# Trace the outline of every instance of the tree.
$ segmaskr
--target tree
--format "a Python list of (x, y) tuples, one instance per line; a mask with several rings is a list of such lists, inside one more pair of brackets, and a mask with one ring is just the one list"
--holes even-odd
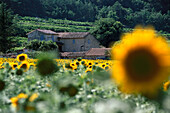
[(109, 47), (111, 43), (111, 42), (118, 41), (124, 25), (121, 22), (117, 21), (113, 20), (115, 19), (109, 18), (101, 18), (101, 19), (95, 22), (95, 26), (94, 28), (91, 32), (99, 41), (103, 46)]
[(0, 50), (1, 52), (6, 53), (8, 49), (9, 50), (11, 47), (11, 42), (10, 44), (11, 40), (9, 38), (12, 34), (14, 30), (13, 28), (14, 26), (14, 22), (13, 24), (14, 20), (14, 17), (16, 16), (12, 15), (12, 11), (9, 9), (7, 9), (7, 5), (5, 3), (1, 3), (0, 6)]

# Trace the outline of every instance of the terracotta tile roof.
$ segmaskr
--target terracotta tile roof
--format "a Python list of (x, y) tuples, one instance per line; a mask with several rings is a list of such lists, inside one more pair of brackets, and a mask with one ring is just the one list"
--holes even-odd
[(110, 56), (110, 52), (111, 48), (92, 48), (88, 51), (87, 51), (85, 55), (88, 56)]
[(49, 30), (45, 30), (37, 29), (39, 31), (46, 34), (52, 34), (56, 35), (57, 33), (53, 31)]
[(81, 57), (85, 55), (85, 52), (62, 52), (61, 55), (63, 57)]
[(92, 48), (88, 51), (80, 52), (62, 52), (60, 53), (62, 57), (79, 57), (94, 56), (110, 56), (110, 52), (111, 48)]
[(69, 52), (61, 52), (61, 54), (60, 52), (61, 56), (65, 57), (69, 54), (71, 53)]
[(56, 35), (57, 33), (53, 31), (49, 30), (36, 29), (36, 30), (34, 30), (26, 34), (27, 35), (37, 30), (38, 31), (44, 33), (45, 34)]
[(70, 38), (84, 38), (90, 33), (88, 32), (61, 32), (56, 34), (58, 34), (58, 37), (63, 38), (67, 38), (65, 39)]

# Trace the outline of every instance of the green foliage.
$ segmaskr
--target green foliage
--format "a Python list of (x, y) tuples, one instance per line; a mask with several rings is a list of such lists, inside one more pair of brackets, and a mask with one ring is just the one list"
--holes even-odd
[(45, 41), (33, 40), (31, 41), (24, 47), (31, 50), (40, 51), (48, 51), (57, 50), (58, 48), (57, 44), (55, 42), (49, 41)]
[(29, 58), (31, 58), (36, 59), (37, 57), (38, 56), (44, 52), (41, 51), (28, 51), (27, 54)]
[(119, 40), (120, 34), (121, 34), (123, 29), (123, 25), (122, 23), (111, 18), (103, 18), (95, 22), (95, 26), (96, 25), (94, 29), (91, 32), (100, 42), (103, 46), (109, 47), (111, 43), (111, 42)]
[(20, 47), (26, 43), (27, 43), (28, 39), (25, 37), (17, 37), (11, 36), (13, 37), (9, 37), (10, 40), (12, 44), (12, 47)]

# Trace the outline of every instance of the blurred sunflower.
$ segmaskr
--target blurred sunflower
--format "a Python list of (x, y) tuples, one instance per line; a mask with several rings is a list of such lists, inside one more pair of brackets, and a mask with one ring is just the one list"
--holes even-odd
[(14, 97), (10, 98), (10, 99), (13, 107), (17, 107), (18, 105), (18, 99), (19, 101), (18, 97)]
[(58, 68), (54, 60), (51, 58), (49, 57), (48, 59), (48, 56), (43, 56), (45, 57), (41, 57), (38, 61), (36, 67), (38, 68), (36, 68), (39, 74), (43, 76), (51, 75), (52, 74), (56, 71), (58, 70)]
[(17, 56), (17, 60), (18, 62), (22, 62), (26, 60), (27, 60), (28, 56), (27, 58), (27, 54), (21, 54)]
[(166, 81), (168, 82), (165, 82), (163, 86), (163, 90), (166, 91), (170, 88), (170, 81)]
[(39, 95), (36, 93), (35, 93), (31, 95), (29, 99), (30, 102), (32, 102), (36, 99), (37, 99)]
[(135, 29), (132, 33), (128, 33), (123, 36), (121, 41), (120, 42), (115, 44), (112, 48), (112, 57), (113, 61), (112, 72), (112, 76), (123, 92), (128, 93), (140, 93), (148, 95), (152, 95), (156, 94), (158, 88), (160, 88), (161, 84), (164, 80), (168, 78), (168, 74), (170, 69), (170, 49), (164, 38), (160, 36), (156, 36), (154, 29), (149, 27), (145, 28), (139, 26), (135, 28)]
[(20, 98), (18, 99), (25, 98), (25, 99), (29, 96), (23, 93), (21, 93), (16, 97)]

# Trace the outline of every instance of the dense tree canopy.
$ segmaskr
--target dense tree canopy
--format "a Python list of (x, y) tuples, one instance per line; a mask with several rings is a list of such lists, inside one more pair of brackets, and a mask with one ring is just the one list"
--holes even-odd
[(93, 30), (91, 31), (94, 36), (99, 40), (102, 45), (108, 47), (110, 46), (112, 42), (120, 40), (119, 39), (120, 35), (122, 32), (123, 28), (123, 24), (118, 21), (113, 20), (115, 19), (109, 18), (101, 18), (101, 19), (95, 22), (95, 26)]
[(118, 21), (119, 21), (125, 25), (125, 27), (133, 27), (137, 24), (142, 24), (146, 25), (150, 24), (156, 27), (157, 30), (163, 30), (169, 32), (170, 32), (170, 28), (168, 23), (170, 20), (170, 1), (168, 0), (1, 0), (5, 2), (6, 2), (11, 9), (17, 14), (21, 15), (22, 16), (30, 16), (48, 18), (66, 19), (80, 21), (90, 21), (94, 22), (96, 19), (105, 18), (113, 18)]
[(14, 30), (13, 31), (14, 27), (14, 17), (16, 16), (12, 15), (12, 11), (9, 9), (8, 9), (6, 4), (5, 3), (1, 3), (0, 6), (0, 52), (3, 52), (4, 53), (12, 47), (11, 40), (10, 41), (10, 36), (13, 34)]

